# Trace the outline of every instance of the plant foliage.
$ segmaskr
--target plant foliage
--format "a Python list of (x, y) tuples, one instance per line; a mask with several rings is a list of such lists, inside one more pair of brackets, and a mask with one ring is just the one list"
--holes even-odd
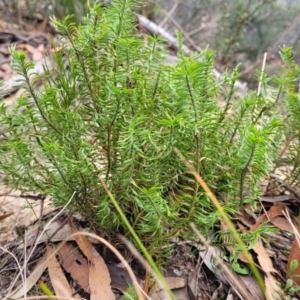
[[(94, 225), (101, 226), (107, 231), (124, 230), (124, 225), (100, 181), (105, 182), (136, 231), (147, 244), (154, 245), (179, 232), (188, 232), (188, 223), (193, 222), (206, 234), (221, 217), (174, 151), (176, 147), (189, 160), (218, 197), (226, 212), (233, 213), (245, 202), (254, 202), (259, 195), (258, 180), (267, 175), (274, 162), (284, 134), (292, 137), (295, 146), (290, 155), (299, 162), (299, 133), (288, 131), (289, 126), (297, 126), (299, 132), (299, 96), (285, 88), (293, 83), (298, 71), (287, 49), (283, 51), (289, 78), (279, 84), (280, 88), (271, 95), (267, 93), (267, 78), (261, 75), (263, 90), (261, 94), (250, 92), (237, 101), (235, 95), (235, 83), (238, 77), (238, 69), (219, 78), (214, 74), (213, 55), (208, 49), (189, 57), (182, 50), (178, 54), (178, 63), (174, 66), (166, 65), (164, 46), (158, 37), (141, 36), (135, 27), (135, 0), (116, 0), (109, 6), (98, 4), (92, 10), (81, 26), (76, 26), (68, 17), (61, 23), (55, 22), (57, 27), (69, 40), (64, 47), (56, 50), (52, 57), (53, 75), (45, 65), (45, 74), (33, 79), (31, 72), (35, 63), (27, 61), (25, 54), (12, 49), (13, 67), (23, 78), (19, 85), (26, 89), (12, 110), (1, 105), (0, 112), (1, 134), (3, 138), (0, 144), (0, 168), (5, 174), (6, 182), (24, 193), (38, 193), (52, 196), (54, 205), (63, 205), (76, 190), (71, 209), (78, 211), (90, 220)], [(276, 108), (283, 97), (291, 116), (287, 128)], [(299, 163), (293, 172), (295, 180), (299, 178)], [(220, 106), (220, 100), (226, 98), (225, 104)], [(42, 80), (43, 90), (37, 87)]]

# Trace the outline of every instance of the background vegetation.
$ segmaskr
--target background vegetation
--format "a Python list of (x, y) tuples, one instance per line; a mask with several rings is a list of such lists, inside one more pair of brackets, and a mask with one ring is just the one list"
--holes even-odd
[(300, 22), (300, 6), (298, 1), (259, 0), (239, 1), (235, 1), (231, 0), (226, 2), (217, 0), (197, 1), (192, 0), (186, 1), (148, 1), (149, 8), (148, 12), (152, 8), (154, 12), (151, 16), (156, 22), (161, 23), (166, 30), (173, 32), (180, 30), (184, 32), (184, 39), (185, 43), (196, 50), (200, 48), (204, 48), (208, 45), (217, 52), (216, 60), (218, 69), (224, 70), (228, 67), (232, 68), (239, 63), (243, 79), (249, 81), (253, 82), (253, 78), (254, 70), (262, 66), (262, 56), (264, 52), (268, 52), (268, 62), (266, 70), (269, 75), (274, 74), (274, 71), (279, 69), (280, 65), (279, 50), (279, 46), (292, 46), (296, 60), (298, 60), (300, 48), (299, 41), (299, 32), (298, 30)]
[[(203, 49), (209, 44), (210, 49), (216, 52), (215, 62), (218, 70), (223, 71), (228, 67), (232, 70), (236, 65), (240, 63), (241, 78), (255, 85), (256, 81), (252, 76), (262, 63), (263, 52), (268, 52), (268, 61), (266, 69), (267, 74), (272, 75), (280, 68), (281, 62), (278, 54), (280, 46), (292, 46), (296, 61), (298, 61), (300, 48), (299, 40), (300, 6), (297, 0), (284, 1), (276, 0), (259, 0), (239, 1), (231, 0), (227, 1), (213, 0), (200, 1), (194, 0), (183, 1), (179, 0), (141, 0), (139, 12), (153, 20), (169, 32), (175, 35), (175, 31), (182, 31), (184, 43), (196, 51)], [(74, 19), (80, 22), (89, 9), (94, 4), (95, 0), (69, 0), (57, 1), (53, 0), (41, 1), (13, 1), (6, 1), (6, 7), (13, 11), (26, 8), (26, 12), (29, 16), (37, 12), (43, 15), (55, 15), (59, 20), (68, 14), (74, 14)], [(102, 0), (97, 2), (109, 3), (111, 2)]]

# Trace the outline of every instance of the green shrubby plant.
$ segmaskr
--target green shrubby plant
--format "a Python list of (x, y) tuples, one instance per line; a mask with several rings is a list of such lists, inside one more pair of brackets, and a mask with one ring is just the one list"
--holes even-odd
[[(286, 125), (275, 108), (287, 84), (283, 81), (277, 92), (270, 96), (266, 92), (267, 77), (261, 75), (263, 90), (261, 94), (249, 93), (240, 99), (238, 103), (234, 102), (235, 84), (238, 77), (237, 67), (232, 74), (225, 73), (220, 80), (215, 77), (213, 62), (214, 55), (207, 49), (190, 57), (180, 50), (176, 66), (165, 65), (165, 50), (159, 38), (148, 36), (142, 38), (135, 28), (134, 13), (136, 2), (132, 0), (116, 0), (110, 6), (96, 5), (81, 26), (75, 26), (68, 17), (62, 22), (55, 21), (58, 30), (68, 37), (69, 43), (54, 52), (52, 59), (54, 74), (45, 66), (45, 74), (34, 78), (29, 74), (34, 65), (26, 59), (25, 53), (12, 49), (13, 67), (24, 78), (19, 84), (26, 89), (11, 111), (2, 104), (0, 112), (1, 134), (3, 138), (0, 144), (0, 168), (5, 174), (5, 182), (25, 193), (36, 193), (52, 196), (54, 205), (63, 205), (76, 190), (70, 209), (79, 212), (91, 221), (93, 225), (100, 226), (109, 232), (126, 228), (100, 181), (105, 182), (138, 235), (148, 245), (154, 248), (168, 238), (178, 233), (188, 233), (190, 221), (194, 223), (205, 235), (221, 217), (208, 198), (174, 152), (175, 147), (190, 161), (216, 195), (227, 213), (234, 213), (246, 202), (254, 203), (259, 194), (258, 180), (267, 175), (276, 158)], [(219, 99), (226, 97), (226, 104), (223, 108), (219, 103)], [(288, 111), (295, 109), (289, 99)], [(39, 82), (43, 82), (43, 90), (38, 89)]]
[(279, 153), (276, 166), (285, 165), (291, 166), (291, 171), (288, 177), (289, 184), (299, 184), (300, 172), (300, 107), (299, 84), (299, 80), (300, 68), (295, 62), (291, 46), (281, 49), (280, 53), (284, 64), (284, 68), (281, 73), (275, 80), (276, 84), (280, 85), (282, 88), (283, 103), (281, 108), (284, 113), (284, 121), (286, 125), (284, 129), (285, 140)]

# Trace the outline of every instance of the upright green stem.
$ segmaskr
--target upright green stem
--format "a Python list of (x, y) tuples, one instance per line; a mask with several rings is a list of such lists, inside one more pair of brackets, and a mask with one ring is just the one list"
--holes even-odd
[(119, 214), (122, 220), (132, 235), (134, 239), (144, 255), (153, 270), (163, 285), (168, 294), (171, 298), (171, 299), (176, 300), (176, 299), (174, 295), (170, 289), (165, 279), (157, 267), (151, 256), (146, 249), (138, 236), (128, 221), (121, 208), (116, 200), (110, 191), (105, 183), (101, 178), (100, 180), (107, 194), (108, 195)]

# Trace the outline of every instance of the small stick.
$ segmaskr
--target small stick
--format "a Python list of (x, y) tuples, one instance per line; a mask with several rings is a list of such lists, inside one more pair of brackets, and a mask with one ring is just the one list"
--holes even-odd
[(257, 96), (259, 96), (261, 92), (261, 88), (262, 84), (261, 82), (263, 78), (263, 73), (265, 69), (266, 62), (267, 56), (267, 52), (264, 53), (262, 68), (260, 79), (258, 87)]

